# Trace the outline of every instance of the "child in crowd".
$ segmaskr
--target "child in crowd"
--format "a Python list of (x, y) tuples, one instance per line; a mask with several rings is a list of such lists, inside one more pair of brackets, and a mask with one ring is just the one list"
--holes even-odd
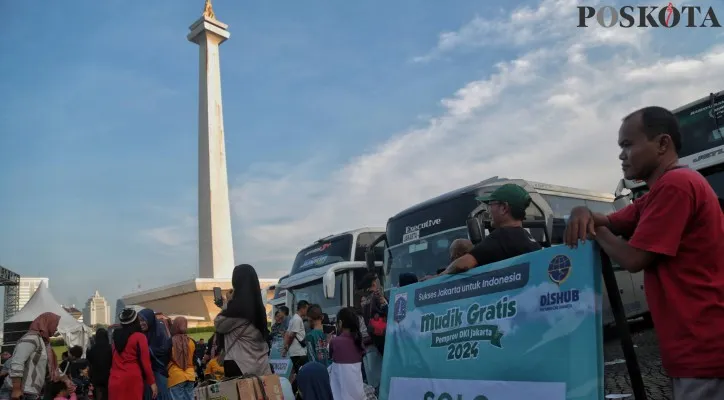
[(323, 328), (323, 322), (324, 316), (321, 307), (317, 304), (310, 306), (307, 312), (307, 316), (310, 322), (310, 330), (307, 334), (306, 339), (309, 362), (318, 362), (325, 365), (325, 367), (329, 366), (332, 363), (329, 357), (328, 340)]
[(75, 394), (78, 396), (78, 400), (84, 400), (89, 398), (89, 394), (91, 394), (91, 382), (89, 376), (89, 366), (85, 365), (84, 367), (78, 371), (78, 376), (71, 379), (76, 388)]
[(205, 379), (208, 380), (222, 381), (224, 378), (224, 367), (218, 361), (218, 355), (216, 355), (210, 359), (206, 366), (204, 374)]
[(362, 362), (364, 351), (358, 317), (352, 308), (348, 307), (340, 310), (337, 316), (337, 326), (339, 334), (331, 340), (329, 347), (329, 355), (332, 360), (332, 364), (330, 368), (330, 378), (333, 395), (335, 399), (358, 400), (364, 400), (366, 396), (364, 388), (362, 373)]
[(77, 400), (76, 393), (69, 393), (67, 386), (64, 382), (60, 381), (56, 382), (52, 382), (49, 386), (51, 393), (51, 398), (54, 400)]

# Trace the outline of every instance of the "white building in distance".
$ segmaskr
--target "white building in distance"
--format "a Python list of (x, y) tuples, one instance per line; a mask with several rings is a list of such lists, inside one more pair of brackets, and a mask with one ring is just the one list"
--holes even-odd
[(83, 311), (83, 321), (87, 326), (102, 325), (110, 325), (111, 321), (110, 306), (106, 299), (100, 295), (98, 290), (96, 290), (93, 296), (89, 298)]
[(19, 284), (19, 305), (18, 310), (22, 310), (22, 309), (30, 299), (43, 281), (49, 288), (49, 278), (41, 277), (20, 277)]

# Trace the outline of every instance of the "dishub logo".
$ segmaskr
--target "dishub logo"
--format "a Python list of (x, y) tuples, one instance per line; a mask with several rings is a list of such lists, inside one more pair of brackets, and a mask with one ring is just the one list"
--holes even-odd
[(651, 27), (656, 28), (660, 27), (671, 28), (681, 25), (687, 27), (703, 27), (722, 28), (712, 7), (688, 6), (675, 7), (671, 2), (666, 6), (624, 6), (617, 8), (610, 6), (603, 6), (597, 9), (590, 6), (578, 6), (579, 21), (578, 27), (587, 27), (588, 20), (594, 18), (600, 26), (607, 28), (618, 26), (624, 28), (642, 28)]

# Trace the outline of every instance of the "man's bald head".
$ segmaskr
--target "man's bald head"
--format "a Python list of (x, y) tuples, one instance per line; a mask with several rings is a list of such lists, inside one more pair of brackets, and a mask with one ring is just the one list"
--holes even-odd
[(473, 247), (473, 243), (467, 239), (455, 239), (450, 246), (450, 252), (451, 262), (471, 251)]

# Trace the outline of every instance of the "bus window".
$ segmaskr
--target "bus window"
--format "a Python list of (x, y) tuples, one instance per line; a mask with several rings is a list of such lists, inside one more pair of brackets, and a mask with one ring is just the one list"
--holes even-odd
[(544, 218), (542, 211), (534, 204), (532, 202), (529, 207), (526, 210), (526, 220), (543, 220)]
[(586, 206), (593, 212), (605, 215), (612, 214), (615, 210), (613, 203), (599, 201), (589, 200), (585, 200)]
[(320, 267), (334, 263), (344, 261), (350, 261), (350, 256), (352, 248), (352, 234), (345, 234), (326, 240), (322, 240), (300, 251), (297, 255), (293, 264), (290, 274), (294, 274), (311, 269)]
[(578, 206), (586, 206), (585, 200), (575, 198), (559, 196), (555, 195), (541, 194), (541, 195), (549, 204), (553, 212), (553, 218), (562, 218), (565, 216), (570, 214), (571, 209)]

